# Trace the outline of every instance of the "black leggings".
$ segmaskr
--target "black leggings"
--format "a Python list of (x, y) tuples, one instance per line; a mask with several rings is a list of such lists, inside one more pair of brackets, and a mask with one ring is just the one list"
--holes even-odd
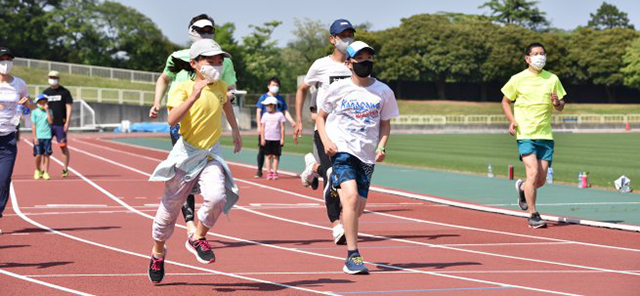
[[(319, 135), (317, 129), (314, 133), (314, 143), (318, 152), (318, 155), (320, 159), (320, 165), (317, 169), (318, 173), (323, 177), (324, 181), (324, 187), (328, 186), (329, 182), (328, 181), (327, 171), (332, 165), (330, 158), (325, 153), (324, 146)], [(333, 223), (335, 221), (340, 219), (340, 214), (342, 209), (341, 204), (339, 198), (330, 198), (328, 194), (323, 194), (325, 199), (325, 203), (329, 220)]]
[(260, 172), (262, 171), (264, 165), (265, 157), (264, 147), (261, 144), (261, 137), (262, 136), (258, 135), (258, 146), (259, 146), (257, 158), (257, 167), (258, 165), (257, 171)]
[[(193, 194), (189, 194), (185, 202), (182, 207), (182, 211), (185, 222), (195, 221), (194, 220), (195, 214), (195, 197)], [(179, 134), (178, 133), (174, 131), (174, 133), (170, 132), (171, 142), (172, 140), (172, 145), (175, 145), (179, 138)], [(175, 126), (170, 128), (172, 128), (172, 129), (176, 128)]]

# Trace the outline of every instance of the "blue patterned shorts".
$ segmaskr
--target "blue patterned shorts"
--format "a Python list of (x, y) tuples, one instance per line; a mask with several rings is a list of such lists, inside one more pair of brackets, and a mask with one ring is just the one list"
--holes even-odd
[(332, 172), (331, 176), (334, 188), (340, 188), (340, 184), (347, 181), (354, 180), (356, 181), (359, 195), (367, 199), (371, 180), (375, 165), (362, 162), (360, 159), (348, 153), (341, 152), (331, 157), (332, 165)]

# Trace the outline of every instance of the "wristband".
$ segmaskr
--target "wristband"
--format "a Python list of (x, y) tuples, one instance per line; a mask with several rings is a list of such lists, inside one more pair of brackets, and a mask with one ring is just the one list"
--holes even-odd
[(387, 152), (386, 151), (385, 147), (380, 146), (375, 150), (379, 151), (378, 150), (383, 152)]

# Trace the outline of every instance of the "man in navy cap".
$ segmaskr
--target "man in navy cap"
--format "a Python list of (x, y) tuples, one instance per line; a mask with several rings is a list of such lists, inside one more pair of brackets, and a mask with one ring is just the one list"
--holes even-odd
[[(311, 86), (316, 86), (317, 94), (310, 104), (311, 116), (315, 123), (317, 107), (323, 102), (326, 91), (331, 83), (351, 77), (351, 72), (345, 64), (346, 52), (347, 48), (354, 40), (355, 29), (347, 19), (336, 19), (330, 27), (329, 41), (334, 45), (334, 52), (330, 55), (316, 60), (309, 69), (302, 84), (298, 88), (296, 95), (296, 125), (294, 129), (294, 141), (297, 145), (297, 137), (302, 135), (302, 110), (306, 96)], [(316, 128), (314, 128), (314, 154), (308, 153), (305, 157), (305, 169), (301, 174), (302, 184), (307, 187), (317, 188), (318, 177), (323, 175), (324, 183), (323, 193), (325, 200), (328, 216), (331, 223), (334, 243), (342, 245), (346, 243), (343, 225), (340, 221), (341, 207), (340, 200), (328, 177), (331, 173), (331, 160), (327, 156)]]

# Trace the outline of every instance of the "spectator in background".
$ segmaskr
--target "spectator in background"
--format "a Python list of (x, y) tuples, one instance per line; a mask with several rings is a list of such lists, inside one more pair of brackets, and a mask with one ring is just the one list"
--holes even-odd
[(66, 88), (59, 84), (60, 80), (60, 75), (58, 71), (50, 71), (48, 74), (48, 82), (50, 86), (49, 88), (45, 89), (43, 93), (48, 97), (48, 108), (53, 112), (53, 122), (51, 125), (51, 130), (57, 141), (58, 145), (65, 157), (64, 166), (62, 172), (62, 177), (65, 178), (69, 176), (68, 169), (70, 158), (70, 153), (68, 147), (68, 140), (67, 136), (72, 112), (73, 99), (70, 93)]
[(33, 143), (33, 155), (34, 153), (36, 167), (34, 175), (35, 180), (40, 179), (49, 180), (50, 178), (48, 172), (50, 155), (52, 154), (51, 143), (52, 138), (51, 125), (53, 121), (52, 111), (48, 107), (47, 103), (48, 99), (46, 95), (41, 94), (36, 97), (37, 108), (31, 113), (31, 118), (33, 123), (32, 127)]

